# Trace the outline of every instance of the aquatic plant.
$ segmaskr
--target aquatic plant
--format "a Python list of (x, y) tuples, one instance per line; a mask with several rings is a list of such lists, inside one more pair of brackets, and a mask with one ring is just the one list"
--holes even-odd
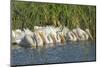
[(91, 32), (94, 39), (96, 38), (95, 34), (96, 36), (96, 7), (94, 6), (84, 5), (86, 6), (82, 5), (78, 5), (66, 4), (61, 5), (63, 4), (57, 4), (45, 3), (29, 2), (19, 1), (15, 1), (13, 0), (11, 3), (11, 12), (12, 18), (11, 16), (12, 22), (12, 29), (18, 29), (29, 28), (30, 30), (34, 30), (34, 26), (38, 25), (39, 26), (53, 25), (54, 26), (66, 26), (70, 29), (76, 28), (77, 26), (82, 28), (84, 31), (86, 28), (90, 29), (90, 33)]

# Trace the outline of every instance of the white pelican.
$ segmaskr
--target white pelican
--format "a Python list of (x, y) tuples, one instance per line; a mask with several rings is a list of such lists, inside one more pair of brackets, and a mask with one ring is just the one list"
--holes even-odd
[(83, 31), (84, 39), (82, 40), (88, 40), (89, 36), (85, 31)]
[(83, 30), (80, 28), (75, 28), (77, 29), (73, 29), (73, 31), (76, 36), (78, 40), (88, 40), (88, 36), (89, 37), (87, 33)]
[(52, 38), (51, 42), (53, 40), (54, 43), (59, 42), (63, 42), (65, 40), (63, 35), (61, 34), (64, 34), (60, 31), (60, 27), (46, 26), (48, 27), (46, 27), (42, 30), (45, 34), (45, 36), (51, 35), (50, 36), (50, 38)]
[(65, 27), (60, 27), (56, 28), (56, 33), (59, 34), (60, 34), (61, 41), (63, 44), (66, 40), (66, 35), (69, 30), (68, 28), (64, 26)]
[(47, 38), (49, 41), (49, 43), (53, 43), (53, 41), (50, 35), (48, 35)]
[(67, 40), (72, 41), (77, 41), (77, 39), (73, 32), (71, 31), (70, 30), (67, 34), (67, 38), (68, 36)]
[(89, 35), (92, 40), (93, 40), (93, 38), (89, 30), (90, 29), (87, 29), (85, 30), (88, 35)]
[(42, 32), (39, 32), (40, 35), (43, 41), (43, 44), (45, 44), (49, 43), (49, 39), (48, 41), (47, 37), (44, 32), (40, 31)]
[(79, 37), (76, 29), (73, 29), (72, 31), (75, 36), (76, 36), (77, 40), (80, 40), (80, 37)]
[(20, 45), (21, 46), (32, 46), (32, 47), (36, 46), (36, 44), (33, 38), (32, 37), (33, 33), (28, 29), (24, 29), (24, 31), (22, 31), (18, 29), (14, 31), (12, 31), (13, 40), (16, 41), (14, 42)]
[(60, 36), (55, 33), (56, 32), (51, 32), (50, 35), (53, 41), (53, 43), (60, 43), (61, 41)]
[(36, 45), (42, 47), (43, 45), (43, 41), (38, 31), (35, 31), (33, 36), (34, 36), (36, 43)]
[[(25, 36), (23, 40), (25, 40), (25, 41), (21, 41), (22, 42), (21, 44), (26, 44), (26, 45), (29, 45), (33, 47), (36, 47), (36, 42), (33, 35), (34, 33), (27, 28), (27, 29), (24, 29)], [(25, 42), (26, 41), (26, 42)]]
[(25, 35), (24, 32), (19, 29), (18, 29), (14, 31), (12, 29), (12, 37), (13, 41), (12, 39), (13, 43), (15, 43), (19, 44), (21, 42), (22, 38), (24, 38)]
[(41, 31), (40, 34), (40, 35), (42, 39), (44, 44), (53, 43), (53, 41), (50, 36), (45, 34), (45, 33)]
[(47, 27), (42, 27), (42, 28), (38, 30), (39, 34), (41, 37), (43, 41), (43, 44), (47, 46), (55, 46), (53, 44), (53, 40), (50, 35), (50, 34), (52, 31), (52, 27), (50, 26), (45, 26)]
[(36, 49), (36, 43), (35, 39), (32, 38), (32, 36), (25, 34), (24, 38), (22, 38), (21, 42), (18, 44), (25, 47), (26, 46), (28, 46), (29, 48), (29, 46), (33, 48), (35, 47)]

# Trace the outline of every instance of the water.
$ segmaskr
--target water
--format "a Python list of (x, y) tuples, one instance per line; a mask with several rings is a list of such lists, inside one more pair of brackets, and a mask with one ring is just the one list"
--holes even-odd
[(13, 48), (12, 46), (11, 53), (11, 65), (21, 65), (34, 64), (32, 65), (39, 64), (43, 64), (54, 63), (73, 62), (88, 61), (95, 61), (96, 59), (96, 54), (95, 56), (96, 52), (96, 48), (95, 41), (82, 41), (78, 42), (69, 42), (65, 43), (62, 45), (56, 45), (55, 47), (41, 48), (36, 49), (26, 48), (20, 47), (22, 48)]

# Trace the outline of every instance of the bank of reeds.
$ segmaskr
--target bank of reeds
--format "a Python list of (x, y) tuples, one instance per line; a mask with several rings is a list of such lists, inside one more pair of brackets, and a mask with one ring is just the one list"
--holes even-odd
[(89, 28), (91, 33), (92, 33), (93, 38), (97, 37), (95, 36), (96, 32), (95, 33), (96, 28), (95, 30), (96, 26), (96, 8), (95, 6), (83, 5), (79, 5), (63, 4), (56, 4), (44, 3), (30, 2), (26, 2), (22, 1), (24, 2), (18, 1), (12, 1), (11, 4), (11, 11), (12, 19), (11, 17), (12, 21), (12, 29), (16, 29), (29, 28), (30, 30), (34, 30), (34, 27), (35, 25), (40, 26), (44, 26), (49, 25), (58, 26), (63, 25), (61, 26), (66, 26), (70, 29), (76, 28), (78, 26), (82, 28), (84, 31), (87, 28)]

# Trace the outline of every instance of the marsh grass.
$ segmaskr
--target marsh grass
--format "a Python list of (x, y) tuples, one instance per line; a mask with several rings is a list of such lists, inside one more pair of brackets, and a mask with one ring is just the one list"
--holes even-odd
[(96, 26), (96, 8), (95, 6), (83, 5), (79, 5), (63, 4), (56, 4), (44, 3), (30, 2), (18, 1), (12, 0), (11, 5), (12, 25), (12, 29), (16, 29), (20, 28), (18, 29), (28, 28), (32, 30), (34, 30), (34, 27), (35, 25), (40, 26), (44, 26), (49, 25), (58, 26), (63, 25), (61, 26), (66, 26), (70, 29), (76, 28), (78, 26), (82, 28), (84, 31), (87, 28), (89, 28), (91, 33), (92, 33), (93, 38), (95, 39), (96, 38), (95, 34), (96, 36), (96, 30), (95, 32), (96, 28), (95, 30)]

